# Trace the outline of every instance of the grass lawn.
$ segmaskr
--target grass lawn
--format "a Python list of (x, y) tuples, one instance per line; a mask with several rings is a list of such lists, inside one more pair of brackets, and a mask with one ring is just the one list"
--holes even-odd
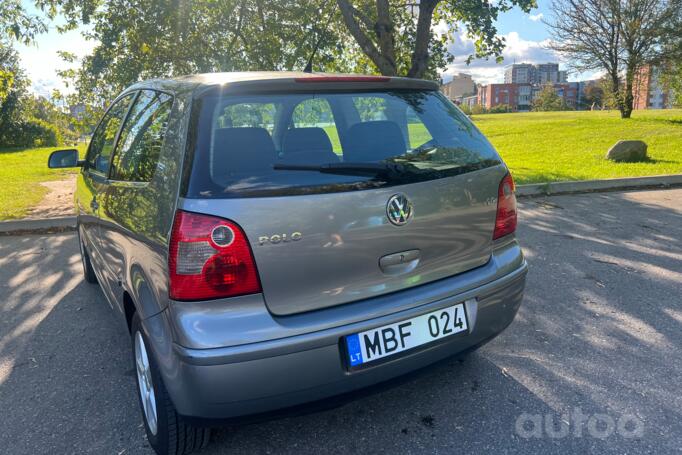
[[(617, 112), (564, 112), (493, 114), (473, 116), (473, 120), (493, 144), (509, 166), (518, 184), (554, 181), (596, 179), (682, 173), (682, 110), (651, 110), (647, 111), (635, 111), (630, 120), (621, 120)], [(607, 151), (617, 140), (642, 140), (647, 143), (650, 161), (641, 163), (615, 163), (603, 159)]]
[[(51, 148), (40, 148), (23, 150), (9, 149), (0, 149), (0, 220), (4, 220), (25, 217), (28, 208), (40, 202), (48, 190), (37, 183), (62, 179), (77, 171), (73, 170), (52, 170), (47, 168), (47, 162), (49, 154), (58, 148)], [(84, 146), (78, 148), (84, 151)]]

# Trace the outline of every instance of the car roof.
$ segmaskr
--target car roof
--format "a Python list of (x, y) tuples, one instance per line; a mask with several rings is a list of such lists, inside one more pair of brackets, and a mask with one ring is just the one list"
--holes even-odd
[(331, 73), (311, 73), (292, 71), (260, 71), (258, 72), (232, 72), (196, 74), (166, 79), (155, 79), (139, 82), (130, 87), (126, 91), (137, 90), (147, 88), (175, 92), (193, 91), (202, 92), (220, 87), (223, 92), (240, 92), (307, 91), (334, 90), (403, 89), (439, 90), (436, 82), (419, 79), (353, 74)]

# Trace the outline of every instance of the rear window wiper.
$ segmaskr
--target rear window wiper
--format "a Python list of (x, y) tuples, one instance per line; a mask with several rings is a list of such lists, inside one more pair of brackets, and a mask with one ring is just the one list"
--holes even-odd
[(308, 171), (332, 174), (345, 175), (370, 176), (377, 176), (393, 178), (403, 176), (408, 171), (405, 165), (394, 163), (382, 163), (359, 162), (355, 163), (331, 163), (319, 165), (293, 164), (273, 164), (273, 170)]

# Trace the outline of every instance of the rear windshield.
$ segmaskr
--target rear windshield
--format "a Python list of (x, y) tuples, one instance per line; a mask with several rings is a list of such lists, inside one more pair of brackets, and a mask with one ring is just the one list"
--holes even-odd
[(360, 190), (444, 178), (497, 165), (501, 162), (493, 148), (467, 117), (439, 93), (432, 91), (379, 91), (367, 92), (294, 93), (258, 95), (205, 95), (195, 103), (188, 147), (190, 156), (183, 192), (187, 198), (213, 198), (292, 195)]

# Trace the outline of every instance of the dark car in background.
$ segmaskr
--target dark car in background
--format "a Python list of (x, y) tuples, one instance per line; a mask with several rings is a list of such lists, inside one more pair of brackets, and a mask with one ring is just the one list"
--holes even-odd
[(127, 89), (113, 102), (95, 130), (83, 161), (74, 150), (57, 151), (50, 157), (50, 167), (82, 166), (77, 188), (78, 235), (86, 281), (99, 284), (110, 305), (120, 313), (130, 333), (141, 407), (148, 439), (157, 453), (188, 453), (207, 444), (211, 422), (268, 412), (345, 393), (387, 380), (481, 345), (510, 325), (521, 303), (527, 266), (515, 237), (516, 205), (513, 180), (502, 160), (478, 129), (428, 81), (386, 77), (279, 72), (209, 74), (142, 82)]

